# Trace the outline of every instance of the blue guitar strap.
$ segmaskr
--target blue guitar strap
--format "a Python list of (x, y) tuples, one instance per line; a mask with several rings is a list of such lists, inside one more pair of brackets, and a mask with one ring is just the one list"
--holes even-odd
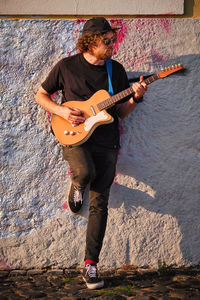
[(112, 61), (113, 60), (110, 59), (106, 60), (106, 64), (108, 76), (109, 89), (108, 91), (111, 96), (115, 95), (114, 94), (114, 93), (111, 80), (112, 78)]

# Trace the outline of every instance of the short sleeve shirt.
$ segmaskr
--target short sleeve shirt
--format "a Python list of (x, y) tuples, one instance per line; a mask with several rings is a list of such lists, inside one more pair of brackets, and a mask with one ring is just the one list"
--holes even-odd
[[(49, 94), (53, 94), (61, 89), (63, 97), (62, 102), (71, 101), (86, 101), (96, 92), (101, 89), (108, 90), (108, 77), (106, 65), (100, 66), (94, 65), (87, 62), (82, 54), (76, 54), (76, 55), (65, 58), (59, 61), (53, 68), (46, 79), (42, 84), (42, 86)], [(119, 148), (119, 140), (118, 119), (115, 107), (114, 106), (106, 110), (111, 114), (114, 119), (112, 123), (98, 126), (89, 139), (89, 141), (103, 147), (110, 148)], [(122, 65), (116, 61), (112, 59), (112, 83), (114, 94), (115, 94), (129, 87), (128, 79), (125, 71)], [(121, 102), (127, 101), (129, 97), (121, 100)]]

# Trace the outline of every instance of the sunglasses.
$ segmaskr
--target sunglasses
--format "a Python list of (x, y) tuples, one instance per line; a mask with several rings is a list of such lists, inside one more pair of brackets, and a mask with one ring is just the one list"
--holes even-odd
[(117, 37), (112, 37), (114, 38), (107, 38), (103, 39), (103, 42), (107, 47), (111, 42), (114, 43), (117, 41)]

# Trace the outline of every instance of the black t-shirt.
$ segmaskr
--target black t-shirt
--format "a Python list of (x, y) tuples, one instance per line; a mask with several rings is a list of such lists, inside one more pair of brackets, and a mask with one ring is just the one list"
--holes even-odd
[[(85, 59), (82, 54), (76, 54), (76, 55), (62, 59), (53, 68), (44, 82), (43, 81), (42, 86), (50, 95), (61, 89), (63, 96), (62, 102), (75, 100), (80, 101), (88, 100), (94, 93), (101, 89), (108, 90), (108, 77), (106, 65), (98, 66), (88, 63)], [(89, 139), (89, 141), (98, 145), (110, 148), (119, 148), (119, 142), (118, 119), (116, 112), (115, 105), (107, 110), (114, 118), (114, 122), (109, 124), (98, 126)], [(116, 61), (112, 59), (112, 83), (114, 94), (115, 94), (129, 87), (128, 79), (125, 71), (122, 65)], [(122, 102), (127, 101), (129, 97), (122, 100)]]

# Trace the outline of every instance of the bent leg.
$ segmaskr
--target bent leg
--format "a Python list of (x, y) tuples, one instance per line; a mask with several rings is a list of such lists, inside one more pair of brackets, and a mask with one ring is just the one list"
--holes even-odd
[(68, 163), (72, 174), (71, 177), (72, 182), (77, 189), (83, 192), (89, 182), (95, 177), (95, 169), (92, 157), (90, 153), (90, 152), (85, 144), (83, 144), (83, 145), (71, 148), (65, 147), (63, 147), (63, 156), (65, 160), (67, 160)]

